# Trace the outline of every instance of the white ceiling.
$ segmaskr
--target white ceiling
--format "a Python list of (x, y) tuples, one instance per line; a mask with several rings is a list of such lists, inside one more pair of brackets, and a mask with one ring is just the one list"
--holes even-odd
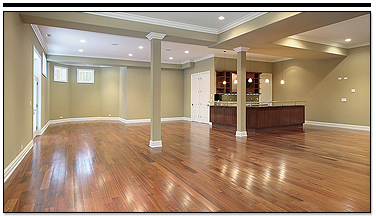
[[(138, 38), (76, 30), (45, 26), (38, 25), (39, 28), (48, 49), (48, 54), (53, 55), (60, 55), (105, 58), (118, 59), (150, 62), (150, 41), (146, 38)], [(221, 29), (234, 27), (245, 21), (261, 15), (261, 13), (239, 12), (142, 12), (116, 13), (112, 12), (110, 13), (102, 13), (101, 16), (118, 16), (119, 19), (136, 19), (140, 22), (153, 22), (158, 25), (173, 25), (177, 24), (184, 29), (184, 22), (189, 29), (195, 27), (207, 30), (220, 31)], [(292, 38), (347, 48), (370, 44), (370, 19), (369, 14), (328, 26), (291, 36)], [(223, 49), (216, 49), (203, 46), (162, 41), (162, 62), (167, 63), (180, 64), (189, 61), (196, 61), (208, 56), (213, 56), (224, 57)], [(247, 59), (272, 62), (279, 61), (281, 57), (247, 53)], [(236, 53), (232, 50), (226, 50), (225, 58), (236, 58)], [(221, 15), (226, 17), (224, 21), (217, 20)], [(352, 38), (351, 43), (343, 42), (347, 38)], [(81, 43), (80, 39), (84, 39), (87, 43)], [(143, 49), (139, 49), (138, 46), (143, 46)], [(78, 49), (83, 49), (83, 52), (79, 52)], [(168, 58), (173, 56), (173, 61)], [(47, 32), (51, 37), (46, 36)], [(134, 56), (129, 56), (130, 52)], [(184, 53), (188, 50), (189, 54)], [(110, 45), (115, 43), (119, 45)], [(172, 51), (165, 51), (169, 49)]]
[[(348, 49), (361, 46), (370, 45), (370, 15), (365, 15), (351, 19), (327, 26), (288, 37), (291, 38), (298, 39), (307, 41), (329, 45)], [(349, 42), (343, 41), (348, 38), (353, 39)]]

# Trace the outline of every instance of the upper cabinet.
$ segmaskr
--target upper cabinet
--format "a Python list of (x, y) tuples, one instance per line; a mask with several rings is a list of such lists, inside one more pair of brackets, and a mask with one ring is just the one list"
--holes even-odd
[[(219, 94), (236, 94), (237, 92), (237, 71), (223, 70), (217, 70), (216, 73), (216, 93)], [(246, 72), (246, 93), (249, 94), (260, 94), (260, 74), (262, 73), (256, 72)]]

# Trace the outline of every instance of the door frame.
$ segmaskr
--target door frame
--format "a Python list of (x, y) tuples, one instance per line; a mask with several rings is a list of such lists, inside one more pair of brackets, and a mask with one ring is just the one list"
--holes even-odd
[[(34, 112), (34, 97), (35, 81), (37, 81), (37, 88), (36, 100), (37, 106), (35, 118), (36, 118), (36, 123), (37, 129), (38, 130), (34, 131), (34, 114), (32, 114), (32, 128), (33, 138), (38, 135), (41, 135), (41, 84), (42, 76), (41, 78), (42, 70), (42, 58), (39, 52), (33, 44), (33, 76), (32, 93), (33, 91), (32, 98), (32, 112)], [(35, 53), (39, 59), (39, 68), (36, 68), (35, 61)]]
[[(192, 85), (193, 84), (192, 81), (193, 81), (192, 77), (196, 75), (199, 75), (201, 78), (201, 74), (206, 73), (208, 73), (209, 75), (209, 93), (208, 98), (210, 98), (210, 93), (211, 95), (210, 89), (210, 70), (206, 71), (196, 73), (192, 73), (191, 76), (191, 108), (190, 106), (191, 110), (191, 120), (194, 121), (202, 123), (206, 123), (210, 124), (210, 108), (208, 108), (208, 119), (207, 123), (206, 121), (201, 121), (200, 119), (196, 120), (194, 120), (192, 119), (193, 115), (192, 105), (193, 103)], [(199, 113), (200, 111), (200, 106), (199, 108)], [(207, 103), (209, 103), (208, 101)]]

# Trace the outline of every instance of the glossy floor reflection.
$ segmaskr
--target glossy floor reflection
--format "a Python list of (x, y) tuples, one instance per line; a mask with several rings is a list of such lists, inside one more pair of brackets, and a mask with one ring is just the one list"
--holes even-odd
[(254, 133), (249, 133), (247, 138), (237, 138), (234, 131), (193, 122), (181, 121), (162, 123), (162, 134), (163, 148), (149, 148), (149, 124), (125, 124), (118, 122), (95, 121), (51, 125), (42, 136), (37, 137), (33, 148), (4, 186), (4, 212), (148, 212), (337, 212), (370, 212), (370, 132), (328, 128), (329, 127), (306, 126), (302, 129), (294, 129)]

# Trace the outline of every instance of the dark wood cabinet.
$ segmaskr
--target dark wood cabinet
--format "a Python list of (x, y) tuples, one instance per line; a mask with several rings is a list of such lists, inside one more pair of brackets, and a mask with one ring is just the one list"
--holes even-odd
[[(299, 105), (295, 106), (287, 106), (256, 107), (246, 107), (246, 125), (247, 131), (252, 132), (280, 129), (299, 127), (301, 127), (305, 121), (305, 106)], [(237, 107), (225, 106), (210, 106), (210, 120), (213, 124), (213, 126), (223, 126), (232, 129), (236, 129), (237, 119)]]
[[(216, 70), (216, 93), (219, 94), (236, 94), (237, 92), (237, 71), (225, 70)], [(249, 94), (260, 94), (260, 74), (262, 73), (256, 72), (246, 72), (246, 93)]]

